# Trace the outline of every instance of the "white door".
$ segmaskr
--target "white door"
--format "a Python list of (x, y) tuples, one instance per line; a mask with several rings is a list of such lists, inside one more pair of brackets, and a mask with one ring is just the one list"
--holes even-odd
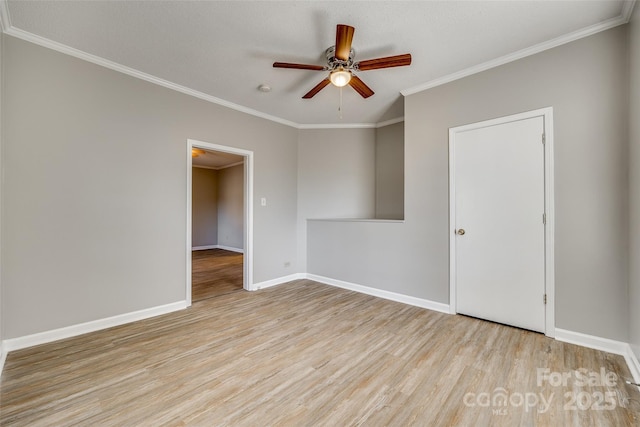
[(543, 117), (539, 116), (457, 133), (453, 142), (455, 195), (455, 216), (454, 220), (455, 248), (456, 309), (460, 313), (540, 332), (545, 331), (545, 232), (543, 220), (545, 209)]

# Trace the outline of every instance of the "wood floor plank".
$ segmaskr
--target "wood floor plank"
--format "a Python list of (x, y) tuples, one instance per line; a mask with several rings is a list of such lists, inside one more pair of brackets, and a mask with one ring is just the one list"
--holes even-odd
[[(640, 425), (639, 391), (623, 382), (630, 374), (622, 357), (555, 341), (543, 335), (467, 317), (442, 314), (304, 280), (256, 291), (224, 293), (197, 302), (189, 309), (73, 338), (9, 353), (0, 382), (0, 425), (7, 426), (301, 426), (515, 426), (563, 426), (567, 425), (626, 426)], [(547, 380), (538, 385), (538, 367), (560, 374), (583, 368), (586, 372), (612, 371), (621, 378), (612, 386), (551, 385)], [(565, 392), (592, 398), (607, 391), (616, 394), (616, 406), (610, 410), (566, 409)], [(554, 396), (547, 411), (512, 403), (493, 405), (497, 389), (512, 397), (533, 393)]]

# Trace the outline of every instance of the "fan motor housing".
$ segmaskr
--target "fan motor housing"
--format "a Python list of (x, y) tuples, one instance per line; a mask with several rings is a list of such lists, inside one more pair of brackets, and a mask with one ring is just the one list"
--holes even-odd
[(346, 62), (335, 57), (335, 46), (330, 46), (332, 47), (327, 48), (325, 52), (327, 60), (328, 65), (327, 70), (332, 71), (340, 68), (341, 67), (348, 70), (355, 69), (354, 62), (355, 52), (353, 48), (350, 49), (349, 58)]

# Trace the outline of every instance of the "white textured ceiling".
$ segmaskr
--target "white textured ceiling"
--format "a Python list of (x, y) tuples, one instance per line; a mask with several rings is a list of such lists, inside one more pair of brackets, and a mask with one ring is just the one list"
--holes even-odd
[[(9, 1), (7, 5), (10, 23), (6, 33), (24, 37), (33, 34), (239, 106), (298, 125), (324, 124), (378, 123), (404, 116), (401, 92), (568, 34), (619, 20), (633, 3), (626, 1), (383, 1), (152, 1)], [(356, 27), (353, 43), (357, 60), (407, 53), (413, 54), (412, 66), (361, 72), (360, 77), (377, 93), (365, 101), (348, 86), (343, 91), (343, 118), (338, 115), (339, 89), (330, 85), (309, 101), (300, 97), (326, 76), (324, 72), (272, 68), (273, 61), (294, 62), (324, 65), (324, 50), (335, 43), (335, 26), (340, 23)], [(262, 83), (273, 88), (269, 94), (256, 89)]]

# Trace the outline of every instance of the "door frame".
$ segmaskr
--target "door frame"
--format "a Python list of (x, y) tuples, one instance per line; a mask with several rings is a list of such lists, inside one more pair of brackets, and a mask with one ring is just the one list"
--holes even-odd
[(191, 139), (187, 139), (186, 150), (187, 167), (186, 230), (186, 298), (187, 306), (192, 305), (192, 165), (192, 148), (199, 148), (205, 150), (224, 152), (244, 156), (244, 182), (243, 195), (244, 201), (243, 224), (244, 237), (243, 282), (243, 289), (250, 291), (255, 290), (253, 280), (253, 192), (254, 160), (252, 151)]
[(546, 296), (545, 315), (545, 336), (555, 337), (555, 280), (554, 251), (554, 226), (555, 222), (554, 207), (554, 178), (553, 149), (554, 145), (553, 124), (553, 107), (544, 108), (461, 126), (449, 128), (449, 243), (450, 251), (449, 256), (450, 272), (449, 276), (450, 294), (449, 305), (451, 314), (456, 314), (456, 256), (455, 219), (456, 215), (455, 198), (456, 194), (455, 171), (455, 145), (457, 133), (538, 117), (543, 117), (544, 129), (544, 190), (545, 198), (544, 202), (546, 219), (544, 244), (545, 248), (545, 292)]

